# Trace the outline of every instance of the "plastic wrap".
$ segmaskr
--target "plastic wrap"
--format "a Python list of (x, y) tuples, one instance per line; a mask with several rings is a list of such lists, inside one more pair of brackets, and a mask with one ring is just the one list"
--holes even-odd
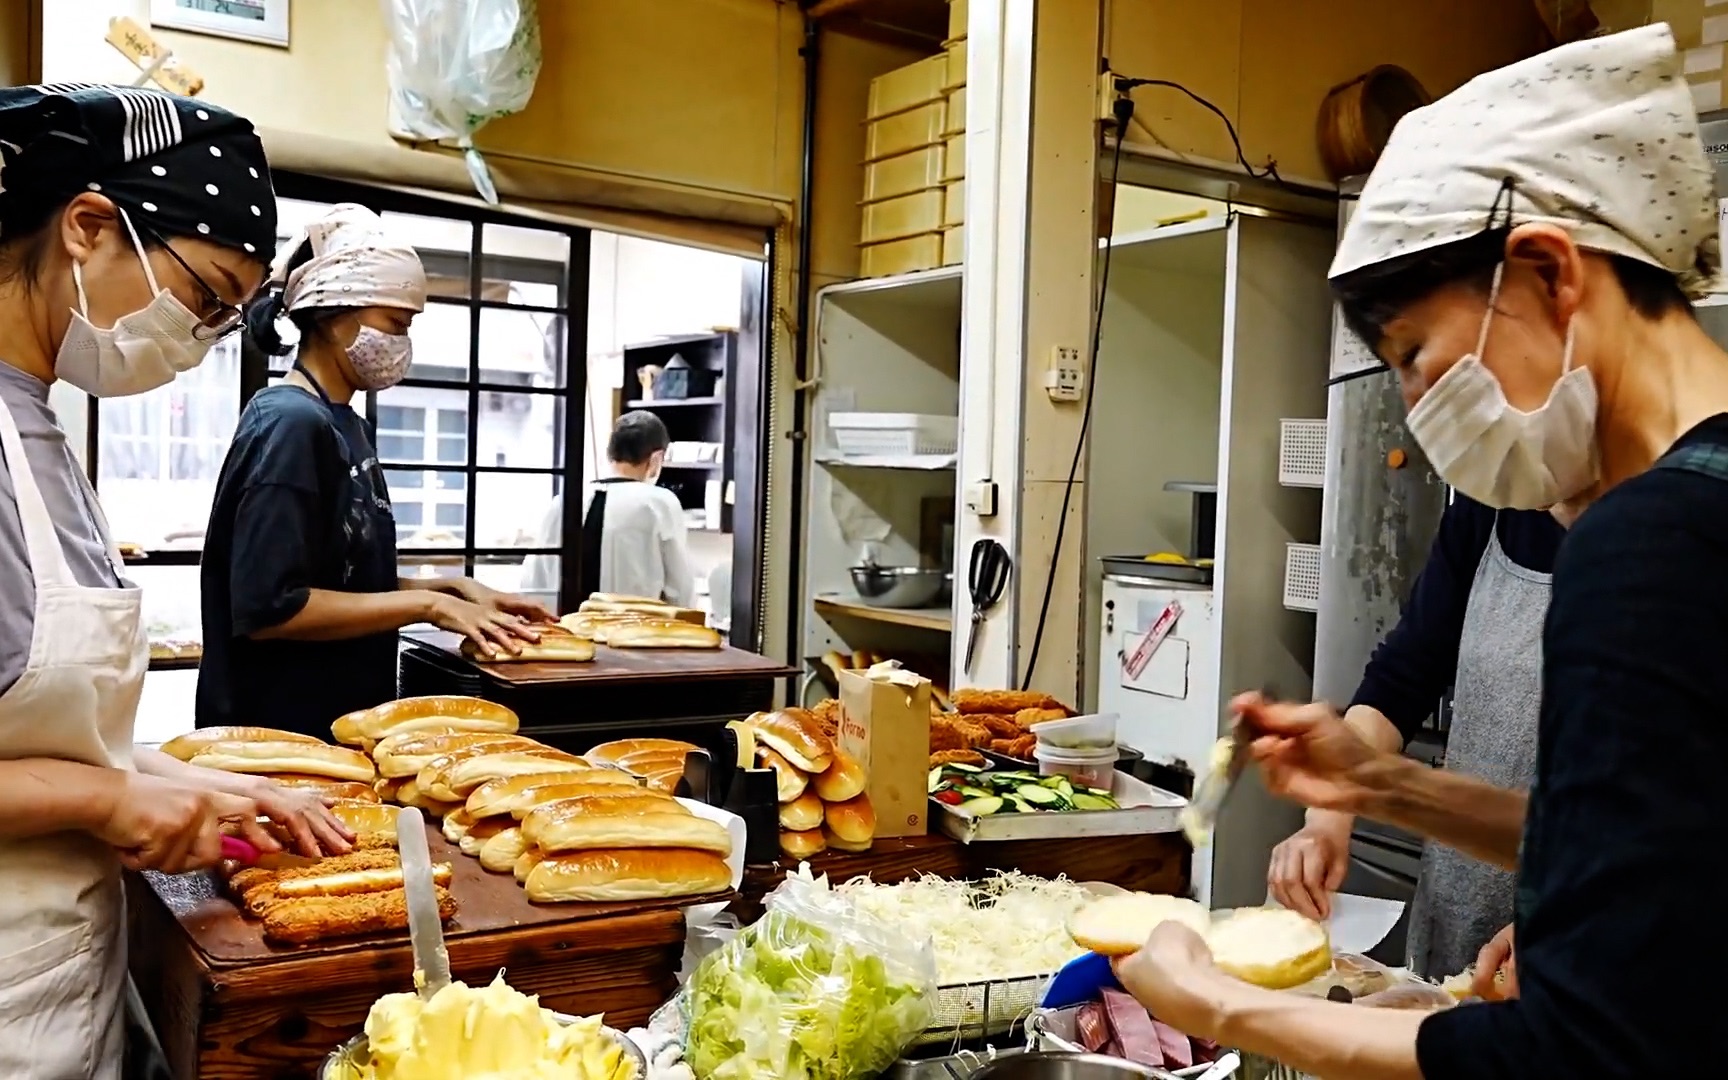
[(537, 0), (382, 0), (388, 35), (387, 71), (390, 88), (390, 124), (393, 135), (403, 139), (429, 141), (453, 140), (465, 151), (467, 167), (478, 191), (488, 203), (499, 202), (487, 165), (472, 145), (472, 135), (490, 121), (522, 110), (531, 98), (543, 59), (537, 14)]
[(697, 1080), (861, 1080), (885, 1070), (932, 1020), (936, 986), (935, 961), (928, 941), (911, 941), (858, 909), (851, 899), (828, 890), (826, 882), (791, 876), (768, 900), (764, 916), (702, 960), (678, 999), (685, 1029), (684, 1058)]
[(1442, 987), (1421, 981), (1405, 981), (1385, 990), (1359, 998), (1354, 1004), (1362, 1007), (1416, 1010), (1433, 1010), (1452, 1007), (1458, 1003), (1458, 999)]

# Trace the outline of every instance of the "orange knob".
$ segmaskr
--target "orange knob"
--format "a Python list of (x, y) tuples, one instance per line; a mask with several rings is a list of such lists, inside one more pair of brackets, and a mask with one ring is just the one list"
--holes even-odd
[(1390, 451), (1387, 456), (1387, 464), (1393, 469), (1400, 469), (1404, 467), (1407, 462), (1407, 454), (1402, 448), (1395, 448)]

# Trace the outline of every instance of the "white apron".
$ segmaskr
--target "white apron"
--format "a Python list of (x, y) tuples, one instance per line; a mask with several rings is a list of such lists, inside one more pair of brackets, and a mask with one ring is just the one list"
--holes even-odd
[[(122, 881), (116, 852), (82, 832), (0, 843), (0, 1076), (8, 1080), (118, 1080), (122, 1070), (127, 969)], [(75, 583), (10, 410), (0, 402), (0, 444), (13, 483), (36, 592), (33, 634), (25, 673), (0, 698), (0, 758), (50, 757), (130, 770), (134, 719), (149, 658), (137, 588), (86, 588)], [(122, 565), (87, 480), (80, 475), (84, 497), (108, 547), (118, 580)]]

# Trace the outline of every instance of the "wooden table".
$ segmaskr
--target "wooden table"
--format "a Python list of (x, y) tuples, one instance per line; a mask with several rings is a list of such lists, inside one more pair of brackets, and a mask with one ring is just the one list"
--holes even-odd
[(419, 629), (403, 632), (402, 691), (404, 695), (455, 693), (480, 696), (516, 710), (524, 728), (578, 731), (589, 744), (603, 738), (683, 731), (695, 736), (722, 721), (772, 707), (776, 681), (799, 674), (799, 668), (727, 645), (717, 649), (615, 649), (599, 644), (592, 662), (479, 663), (461, 655), (459, 636), (443, 631)]
[[(827, 874), (833, 884), (868, 874), (876, 882), (891, 883), (924, 873), (953, 878), (979, 878), (994, 870), (1017, 870), (1044, 878), (1064, 875), (1074, 881), (1102, 881), (1136, 891), (1181, 895), (1188, 890), (1191, 848), (1180, 834), (1144, 835), (964, 844), (942, 835), (876, 840), (870, 851), (856, 854), (826, 852), (810, 860), (812, 874)], [(782, 859), (780, 863), (746, 867), (743, 886), (731, 909), (746, 923), (761, 915), (763, 898), (797, 867), (796, 860)]]
[[(286, 1080), (313, 1077), (328, 1051), (359, 1031), (378, 996), (411, 988), (413, 964), (407, 932), (297, 947), (276, 947), (263, 940), (259, 922), (243, 918), (207, 874), (173, 876), (128, 875), (131, 967), (177, 1080)], [(452, 976), (473, 985), (488, 982), (504, 967), (513, 986), (554, 1009), (576, 1015), (603, 1013), (620, 1029), (640, 1024), (674, 992), (686, 938), (681, 899), (645, 904), (531, 905), (511, 876), (488, 874), (435, 833), (428, 833), (433, 860), (453, 864), (458, 914), (447, 930)]]

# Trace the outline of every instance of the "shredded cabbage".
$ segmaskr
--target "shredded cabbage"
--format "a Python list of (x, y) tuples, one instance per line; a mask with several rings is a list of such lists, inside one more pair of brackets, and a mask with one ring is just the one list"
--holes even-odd
[(1082, 886), (1065, 878), (1045, 879), (1010, 870), (973, 883), (926, 875), (886, 886), (861, 877), (841, 884), (836, 890), (854, 901), (858, 908), (915, 940), (928, 937), (934, 948), (938, 982), (943, 986), (1047, 975), (1086, 951), (1074, 943), (1067, 929), (1070, 917), (1094, 895)]

